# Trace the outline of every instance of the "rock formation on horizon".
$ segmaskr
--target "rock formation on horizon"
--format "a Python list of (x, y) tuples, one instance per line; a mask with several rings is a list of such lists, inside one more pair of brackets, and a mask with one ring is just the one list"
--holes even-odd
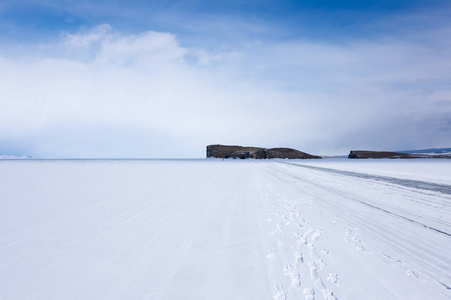
[(447, 154), (439, 155), (434, 154), (416, 153), (405, 153), (397, 152), (379, 151), (357, 150), (352, 150), (348, 156), (348, 158), (353, 159), (370, 159), (368, 158), (377, 159), (383, 158), (396, 159), (402, 159), (425, 158), (441, 158), (450, 159), (451, 155), (445, 155)]
[(207, 149), (206, 157), (222, 158), (259, 159), (277, 159), (275, 158), (284, 159), (320, 159), (323, 157), (308, 154), (294, 149), (288, 148), (270, 148), (270, 149), (258, 147), (229, 146), (229, 145), (208, 145), (206, 151)]
[(410, 158), (410, 154), (393, 152), (383, 151), (377, 151), (357, 150), (352, 150), (354, 151), (350, 151), (350, 153), (347, 158), (354, 159), (358, 159), (377, 158)]

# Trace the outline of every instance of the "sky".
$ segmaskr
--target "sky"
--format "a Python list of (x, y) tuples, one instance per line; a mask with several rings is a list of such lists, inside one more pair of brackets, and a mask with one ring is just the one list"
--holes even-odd
[(210, 144), (223, 144), (268, 147), (289, 147), (317, 155), (346, 155), (351, 150), (400, 150), (451, 147), (451, 2), (439, 0), (351, 0), (299, 1), (281, 0), (208, 1), (82, 0), (0, 0), (0, 154), (36, 156), (50, 158), (205, 158), (205, 147)]

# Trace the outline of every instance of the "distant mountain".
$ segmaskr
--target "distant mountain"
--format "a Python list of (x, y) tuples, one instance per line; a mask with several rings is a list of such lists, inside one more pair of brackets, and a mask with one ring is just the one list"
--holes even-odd
[(348, 158), (353, 159), (364, 159), (373, 158), (377, 159), (384, 158), (412, 158), (412, 154), (403, 153), (397, 152), (377, 151), (359, 150), (352, 150), (348, 156)]
[[(442, 158), (451, 159), (451, 152), (441, 151), (446, 148), (441, 149), (432, 149), (416, 150), (397, 152), (378, 151), (358, 150), (352, 150), (348, 156), (348, 158), (353, 159), (366, 159), (371, 158), (375, 159), (384, 158), (396, 159), (403, 158), (401, 159), (430, 158)], [(430, 150), (441, 150), (438, 152), (434, 152)]]
[(33, 156), (17, 155), (4, 155), (0, 154), (0, 159), (31, 159), (38, 158)]
[(399, 151), (395, 151), (395, 152), (402, 153), (419, 154), (442, 155), (451, 155), (451, 148), (432, 148), (428, 149), (412, 150)]

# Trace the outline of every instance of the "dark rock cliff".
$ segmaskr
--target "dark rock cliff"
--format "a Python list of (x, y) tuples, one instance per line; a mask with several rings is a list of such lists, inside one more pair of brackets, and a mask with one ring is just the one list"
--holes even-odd
[(269, 149), (257, 147), (227, 146), (229, 145), (208, 145), (207, 148), (207, 157), (222, 158), (237, 158), (244, 159), (248, 158), (255, 159), (273, 159), (277, 158), (286, 159), (321, 159), (321, 157), (308, 154), (294, 149), (288, 148), (273, 148)]
[(347, 158), (356, 159), (379, 158), (393, 158), (391, 159), (400, 158), (417, 158), (414, 155), (405, 153), (390, 152), (382, 151), (367, 151), (355, 150), (350, 152), (350, 153)]
[(424, 158), (451, 159), (451, 155), (444, 154), (442, 155), (431, 154), (419, 153), (404, 153), (398, 152), (376, 151), (359, 150), (350, 151), (348, 158), (353, 159), (366, 159), (370, 158), (377, 159), (382, 158), (397, 159), (401, 158), (403, 159)]

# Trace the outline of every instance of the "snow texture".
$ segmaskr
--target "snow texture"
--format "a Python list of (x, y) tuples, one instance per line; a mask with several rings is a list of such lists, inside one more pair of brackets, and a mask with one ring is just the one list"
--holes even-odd
[(176, 160), (158, 161), (143, 160), (127, 161), (3, 160), (0, 164), (0, 299), (451, 299), (451, 161), (405, 161), (381, 160), (357, 163), (348, 160), (300, 161), (275, 160), (269, 161)]

